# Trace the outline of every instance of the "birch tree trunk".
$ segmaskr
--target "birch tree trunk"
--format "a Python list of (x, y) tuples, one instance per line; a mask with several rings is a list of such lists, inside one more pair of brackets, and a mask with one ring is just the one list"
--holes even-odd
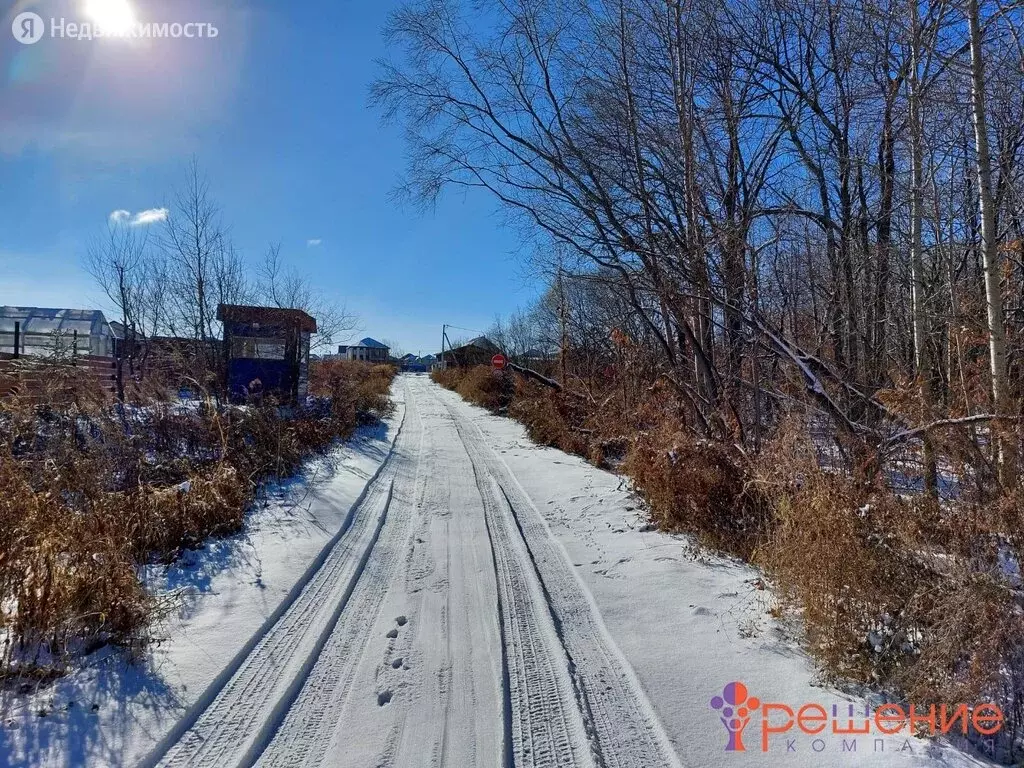
[[(972, 108), (976, 148), (976, 165), (981, 225), (981, 250), (987, 308), (993, 405), (997, 414), (1001, 416), (1010, 415), (1010, 396), (1007, 370), (1004, 316), (1000, 282), (998, 252), (998, 238), (989, 146), (985, 91), (985, 67), (978, 0), (966, 0), (966, 13), (969, 25), (972, 89)], [(995, 428), (999, 433), (998, 454), (1000, 481), (1005, 486), (1016, 482), (1016, 468), (1017, 452), (1015, 442), (996, 423)]]

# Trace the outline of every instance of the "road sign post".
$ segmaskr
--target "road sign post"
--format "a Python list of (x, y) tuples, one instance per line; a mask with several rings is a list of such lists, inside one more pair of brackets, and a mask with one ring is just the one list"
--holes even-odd
[(503, 355), (499, 353), (494, 355), (491, 361), (493, 366), (495, 370), (500, 371), (505, 369), (507, 365), (507, 358)]

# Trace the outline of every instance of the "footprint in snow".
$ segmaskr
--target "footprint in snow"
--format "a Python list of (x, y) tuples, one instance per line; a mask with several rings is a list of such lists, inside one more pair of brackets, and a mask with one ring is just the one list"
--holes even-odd
[(403, 665), (403, 661), (404, 661), (402, 657), (397, 657), (392, 661), (391, 666), (394, 669), (400, 669)]
[(390, 639), (392, 639), (397, 638), (398, 634), (398, 630), (394, 628), (392, 629), (386, 633), (386, 637)]
[(399, 627), (404, 626), (408, 621), (406, 616), (402, 615), (396, 618), (395, 620)]
[(377, 694), (377, 698), (378, 706), (383, 707), (391, 702), (393, 697), (393, 692), (390, 690), (386, 690)]

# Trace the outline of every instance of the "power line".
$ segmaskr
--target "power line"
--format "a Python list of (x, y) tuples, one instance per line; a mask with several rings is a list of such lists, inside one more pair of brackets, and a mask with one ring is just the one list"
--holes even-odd
[(441, 366), (442, 370), (446, 368), (445, 351), (446, 342), (451, 349), (451, 343), (447, 335), (447, 330), (449, 329), (465, 331), (471, 333), (478, 333), (484, 336), (485, 332), (478, 330), (465, 328), (448, 324), (443, 324), (442, 329), (441, 362)]
[(449, 324), (445, 324), (445, 328), (457, 330), (468, 331), (468, 332), (484, 334), (485, 332), (478, 329), (472, 329), (456, 326)]

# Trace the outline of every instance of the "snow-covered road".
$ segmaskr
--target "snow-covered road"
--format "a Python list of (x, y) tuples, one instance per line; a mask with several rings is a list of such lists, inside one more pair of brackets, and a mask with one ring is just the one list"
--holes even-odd
[(272, 624), (154, 751), (149, 762), (164, 766), (330, 765), (335, 766), (676, 766), (678, 758), (635, 676), (609, 636), (590, 595), (528, 494), (472, 421), (468, 408), (421, 377), (404, 377), (405, 415), (391, 454), (354, 508), (327, 556)]
[(702, 552), (685, 537), (652, 530), (625, 480), (566, 453), (532, 444), (521, 425), (474, 407), (420, 375), (399, 377), (393, 391), (397, 412), (384, 423), (367, 429), (249, 512), (244, 532), (187, 554), (174, 566), (149, 568), (147, 584), (178, 607), (157, 629), (157, 641), (137, 664), (102, 648), (73, 674), (28, 696), (0, 697), (0, 768), (104, 766), (333, 766), (357, 768), (583, 766), (595, 768), (892, 766), (905, 768), (988, 765), (941, 740), (839, 731), (809, 735), (793, 729), (762, 745), (763, 718), (750, 710), (745, 751), (725, 751), (728, 735), (721, 712), (711, 706), (730, 682), (741, 681), (760, 702), (815, 703), (834, 713), (880, 703), (823, 686), (793, 631), (771, 617), (771, 597), (756, 569)]

